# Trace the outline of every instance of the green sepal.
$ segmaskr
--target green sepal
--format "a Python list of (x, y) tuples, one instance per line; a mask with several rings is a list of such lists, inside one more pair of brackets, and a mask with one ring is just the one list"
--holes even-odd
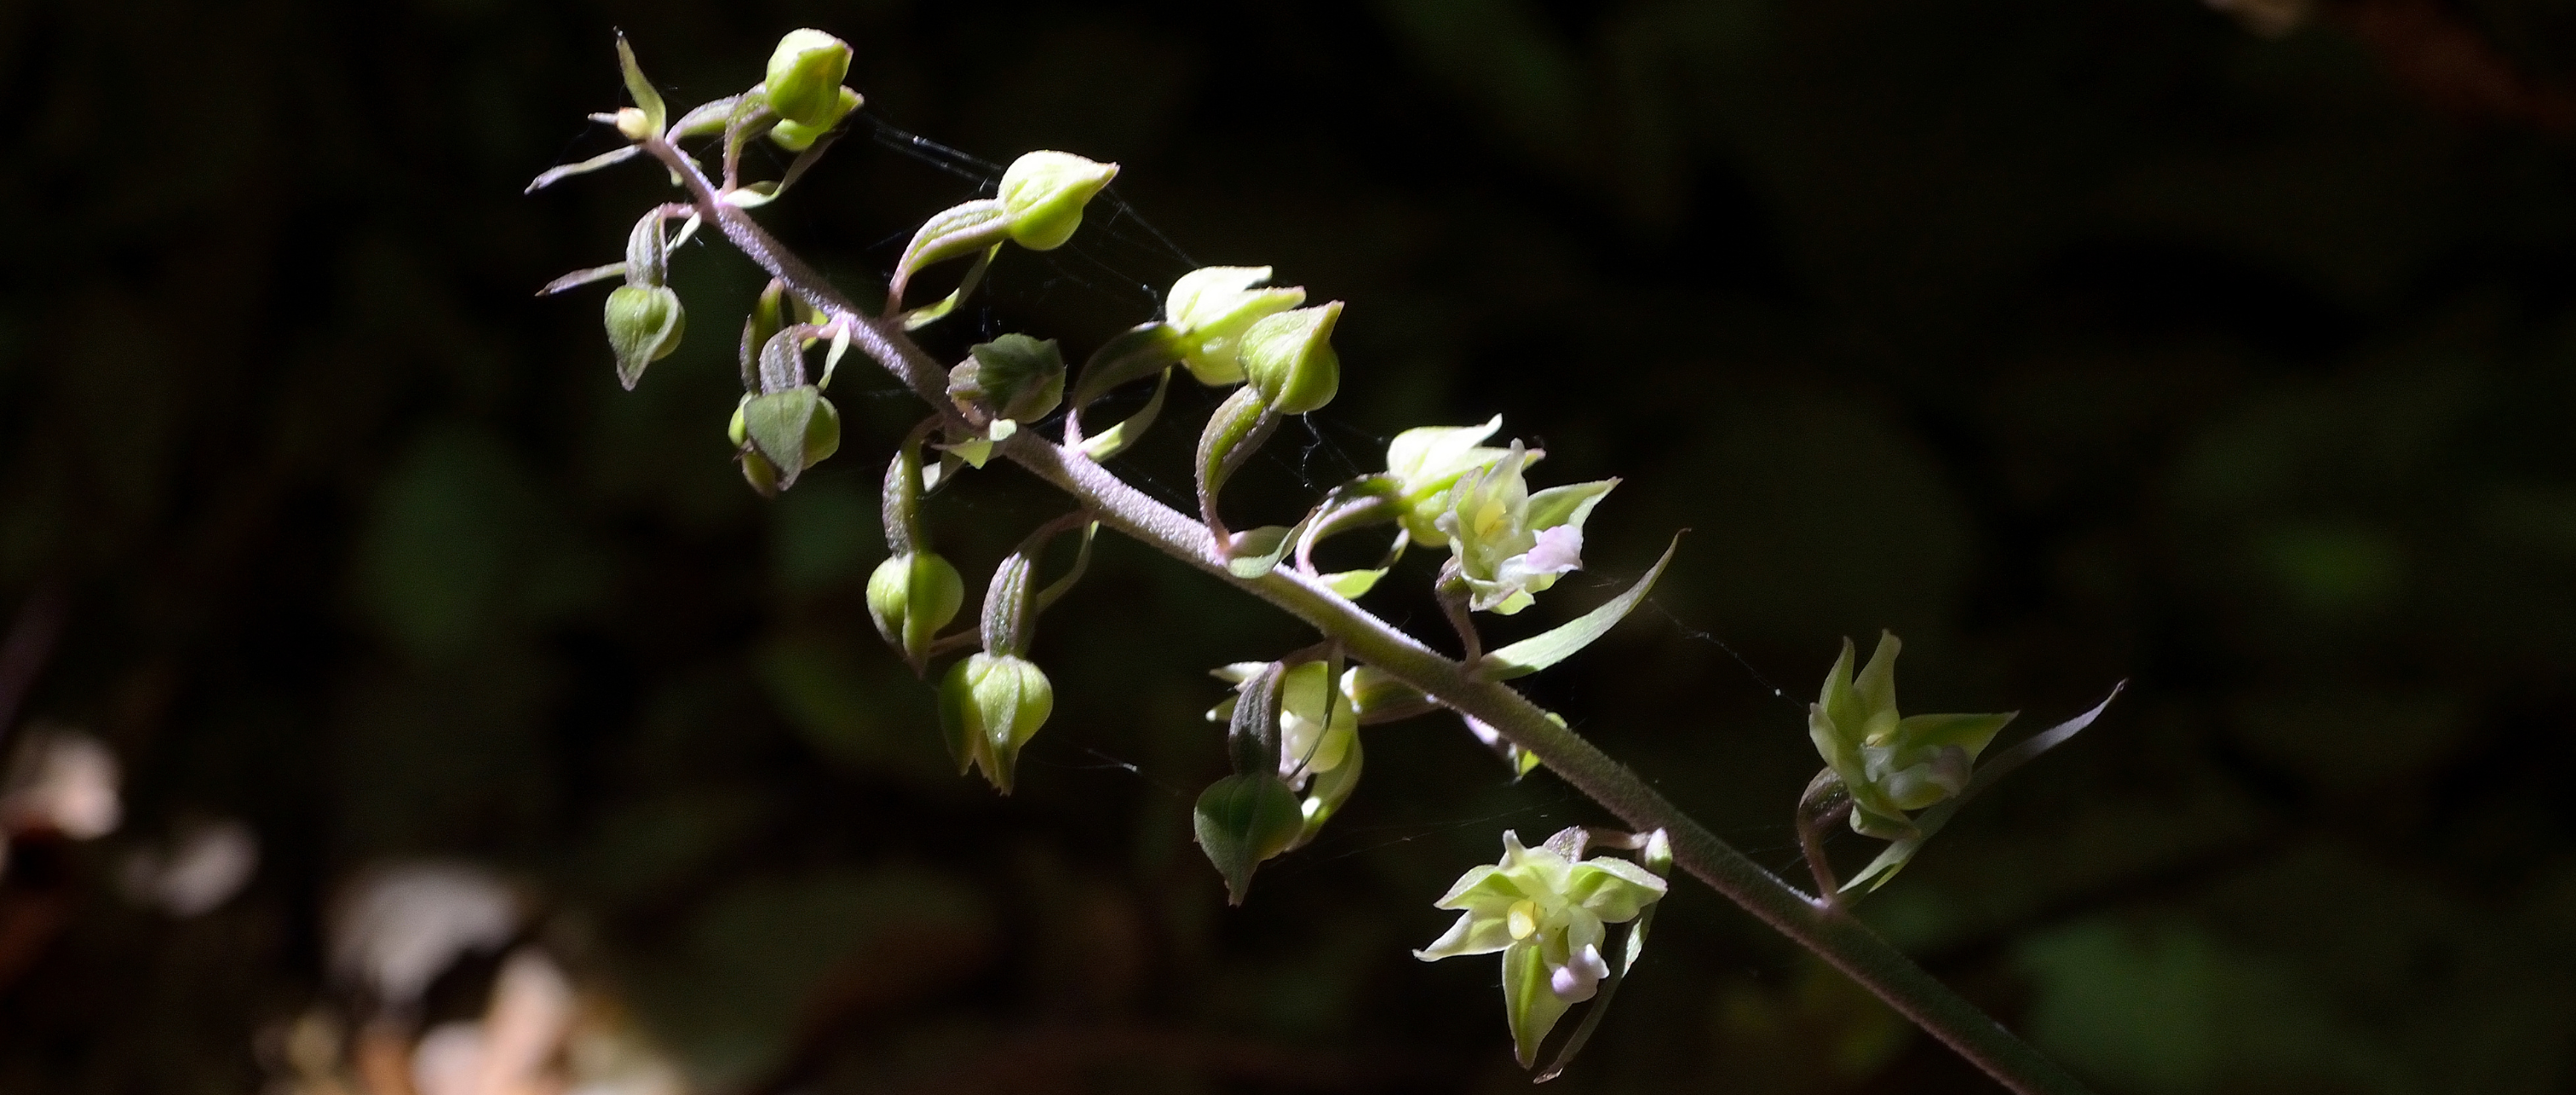
[(1052, 685), (1037, 666), (1018, 656), (979, 652), (957, 662), (943, 679), (940, 691), (940, 710), (943, 736), (961, 773), (979, 766), (996, 789), (1007, 796), (1013, 789), (1016, 757), (1026, 742), (1038, 732), (1052, 712)]
[(1305, 830), (1306, 821), (1299, 796), (1274, 770), (1232, 774), (1213, 783), (1198, 798), (1193, 809), (1193, 826), (1198, 844), (1225, 880), (1230, 905), (1241, 905), (1257, 865), (1291, 848)]
[(1550, 971), (1538, 946), (1520, 942), (1506, 949), (1503, 958), (1503, 984), (1506, 1010), (1518, 1062), (1526, 1070), (1534, 1065), (1545, 1038), (1572, 1005), (1555, 994), (1550, 985)]
[(1605, 635), (1641, 603), (1675, 555), (1679, 540), (1678, 533), (1660, 559), (1628, 590), (1577, 619), (1535, 636), (1490, 652), (1477, 668), (1477, 672), (1488, 680), (1506, 680), (1534, 673), (1567, 659)]
[(1363, 725), (1410, 717), (1436, 709), (1426, 694), (1407, 683), (1371, 666), (1360, 665), (1345, 673), (1340, 685), (1344, 697), (1352, 706)]
[(1556, 486), (1533, 492), (1529, 495), (1525, 521), (1529, 529), (1542, 530), (1562, 525), (1583, 526), (1598, 503), (1620, 483), (1619, 478), (1608, 479)]
[(749, 444), (779, 470), (778, 490), (790, 488), (801, 472), (831, 455), (838, 448), (840, 433), (837, 411), (812, 385), (802, 385), (782, 391), (746, 397), (738, 412), (744, 435)]

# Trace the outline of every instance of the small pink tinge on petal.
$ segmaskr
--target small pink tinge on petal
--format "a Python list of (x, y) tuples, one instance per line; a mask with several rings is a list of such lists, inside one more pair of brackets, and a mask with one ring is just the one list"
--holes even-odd
[(1580, 528), (1562, 525), (1539, 531), (1536, 535), (1536, 542), (1522, 558), (1521, 565), (1528, 573), (1558, 575), (1579, 569), (1582, 565), (1580, 555), (1583, 545), (1583, 537)]

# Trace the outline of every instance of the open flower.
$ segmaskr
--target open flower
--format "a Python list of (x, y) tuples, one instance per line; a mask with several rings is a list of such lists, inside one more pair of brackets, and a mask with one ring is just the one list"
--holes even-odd
[(1847, 638), (1809, 717), (1810, 735), (1829, 768), (1842, 780), (1852, 800), (1851, 825), (1857, 832), (1886, 839), (1899, 839), (1915, 833), (1908, 813), (1933, 806), (1965, 790), (1976, 758), (2016, 713), (1899, 716), (1892, 673), (1902, 644), (1890, 633), (1882, 632), (1880, 643), (1855, 677), (1855, 647)]
[(1448, 491), (1448, 509), (1434, 520), (1437, 530), (1449, 539), (1460, 574), (1470, 589), (1470, 609), (1511, 616), (1532, 604), (1534, 594), (1550, 588), (1561, 575), (1581, 568), (1582, 528), (1592, 509), (1619, 481), (1612, 479), (1560, 486), (1531, 493), (1522, 474), (1528, 461), (1521, 443), (1515, 441), (1505, 455), (1461, 476)]
[(1463, 914), (1439, 940), (1414, 954), (1422, 960), (1502, 952), (1506, 1010), (1521, 1065), (1531, 1066), (1546, 1035), (1572, 1004), (1590, 999), (1609, 970), (1603, 951), (1606, 924), (1629, 922), (1666, 893), (1666, 882), (1639, 865), (1615, 858), (1583, 859), (1585, 830), (1570, 827), (1535, 849), (1524, 848), (1515, 832), (1506, 831), (1501, 863), (1470, 869), (1435, 906)]

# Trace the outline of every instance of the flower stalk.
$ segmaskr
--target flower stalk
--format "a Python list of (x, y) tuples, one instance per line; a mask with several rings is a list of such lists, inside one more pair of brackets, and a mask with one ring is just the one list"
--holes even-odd
[[(1066, 493), (1099, 522), (1298, 617), (1356, 660), (1463, 714), (1491, 726), (1637, 831), (1665, 830), (1670, 834), (1673, 860), (1686, 872), (1826, 960), (2011, 1090), (2029, 1095), (2072, 1095), (2087, 1091), (2079, 1082), (1862, 924), (1829, 904), (1801, 893), (1679, 810), (1643, 779), (1509, 687), (1449, 658), (1352, 603), (1315, 577), (1280, 567), (1250, 578), (1236, 575), (1207, 523), (1173, 510), (1130, 486), (1074, 447), (1059, 446), (1022, 430), (995, 446), (995, 451)], [(697, 212), (738, 250), (824, 314), (824, 323), (844, 325), (852, 342), (960, 430), (971, 429), (948, 396), (947, 370), (908, 337), (898, 322), (866, 314), (797, 255), (780, 245), (741, 208), (726, 201), (695, 160), (658, 133), (638, 143), (680, 181)]]

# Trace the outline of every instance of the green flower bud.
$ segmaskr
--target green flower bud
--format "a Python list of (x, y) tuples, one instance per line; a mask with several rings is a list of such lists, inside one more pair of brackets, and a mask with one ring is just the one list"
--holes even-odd
[(861, 94), (847, 86), (839, 89), (839, 103), (831, 113), (829, 120), (819, 125), (811, 125), (791, 120), (781, 120), (769, 130), (769, 139), (782, 148), (791, 152), (801, 152), (812, 146), (817, 139), (837, 126), (844, 117), (859, 108), (864, 102)]
[(1197, 842), (1226, 881), (1230, 904), (1240, 905), (1258, 864), (1282, 853), (1300, 839), (1306, 824), (1298, 793), (1272, 772), (1251, 772), (1234, 774), (1214, 782), (1197, 800), (1193, 820)]
[(1030, 250), (1043, 251), (1062, 246), (1080, 226), (1084, 206), (1114, 178), (1119, 168), (1115, 163), (1103, 164), (1072, 154), (1053, 151), (1037, 151), (1022, 155), (1006, 170), (998, 188), (1013, 241)]
[(847, 74), (853, 53), (848, 43), (817, 29), (800, 29), (783, 36), (768, 63), (764, 85), (770, 110), (787, 121), (823, 130), (838, 121), (842, 98), (840, 85)]
[(667, 356), (679, 346), (685, 327), (685, 313), (676, 292), (664, 286), (629, 284), (610, 291), (604, 310), (604, 324), (617, 361), (617, 373), (623, 386), (632, 391), (648, 364)]
[(873, 571), (866, 589), (871, 618), (883, 638), (908, 660), (917, 674), (922, 672), (936, 634), (956, 617), (962, 606), (965, 589), (959, 572), (947, 560), (933, 552), (917, 551), (889, 557)]
[(836, 453), (842, 432), (836, 408), (810, 384), (774, 393), (744, 396), (729, 423), (728, 434), (740, 452), (764, 457), (779, 490), (790, 487), (799, 473)]
[(1183, 363), (1201, 383), (1212, 386), (1239, 382), (1245, 378), (1239, 358), (1241, 337), (1256, 321), (1303, 304), (1306, 292), (1300, 287), (1254, 288), (1271, 277), (1271, 267), (1210, 267), (1193, 271), (1176, 280), (1165, 300), (1166, 321), (1182, 335), (1185, 347)]
[(1061, 403), (1067, 370), (1057, 342), (1008, 333), (992, 341), (971, 346), (969, 359), (952, 368), (947, 391), (960, 408), (982, 412), (989, 419), (1025, 423), (1044, 416)]
[(1269, 316), (1251, 325), (1242, 337), (1241, 362), (1248, 380), (1275, 412), (1283, 414), (1305, 414), (1326, 406), (1337, 393), (1339, 379), (1338, 358), (1328, 341), (1344, 305), (1337, 300), (1315, 308), (1304, 308)]
[(1052, 711), (1052, 688), (1043, 671), (1022, 657), (978, 652), (955, 664), (943, 680), (940, 692), (940, 712), (943, 734), (962, 775), (971, 767), (980, 767), (997, 790), (1011, 793), (1017, 752), (1041, 727)]

